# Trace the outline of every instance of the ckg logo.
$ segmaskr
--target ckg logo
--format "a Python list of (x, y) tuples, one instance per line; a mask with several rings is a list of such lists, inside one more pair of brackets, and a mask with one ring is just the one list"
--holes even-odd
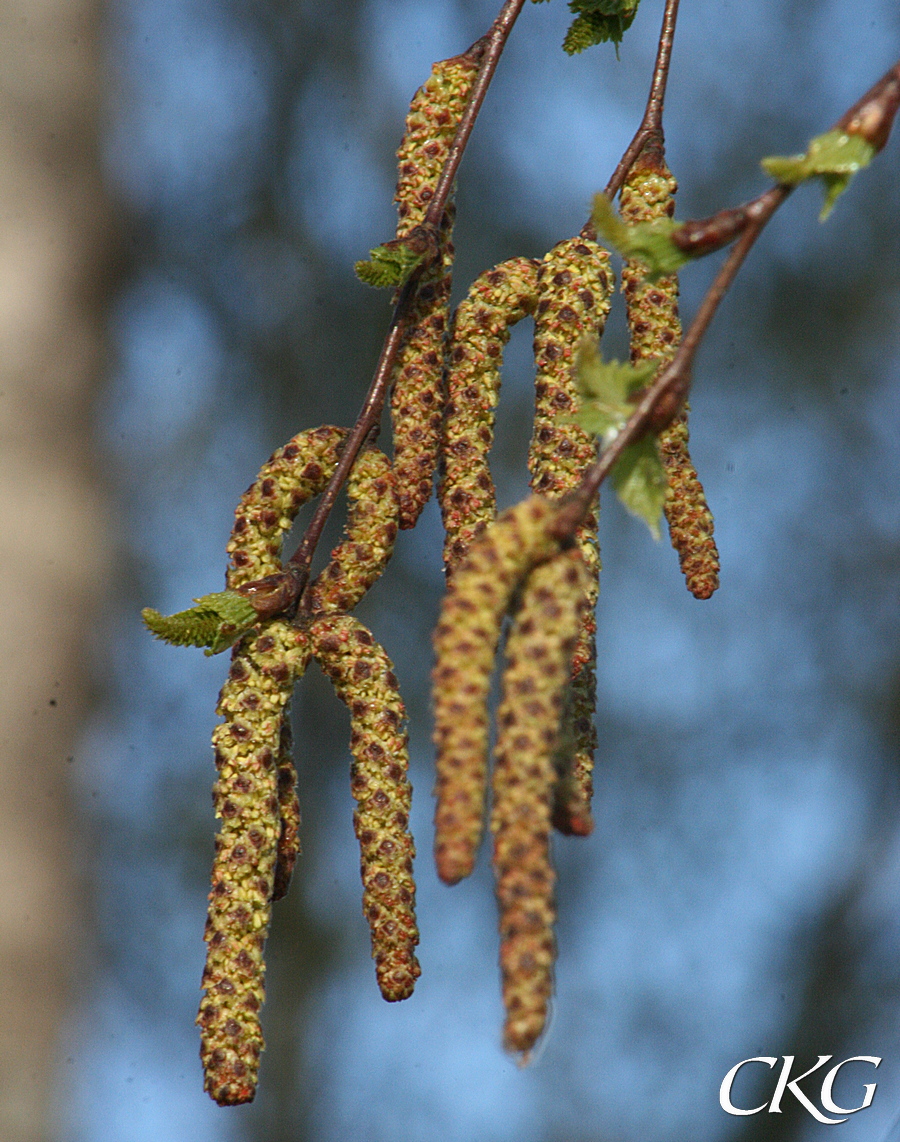
[(735, 1106), (732, 1101), (732, 1087), (739, 1070), (751, 1064), (763, 1064), (772, 1070), (779, 1063), (776, 1057), (756, 1057), (743, 1060), (729, 1070), (721, 1083), (719, 1095), (720, 1104), (727, 1114), (742, 1116), (754, 1115), (768, 1109), (768, 1113), (781, 1113), (781, 1102), (786, 1093), (791, 1093), (817, 1121), (824, 1124), (835, 1124), (846, 1121), (849, 1116), (867, 1108), (872, 1104), (877, 1083), (864, 1083), (862, 1103), (849, 1109), (836, 1104), (833, 1093), (834, 1084), (840, 1069), (849, 1063), (864, 1063), (876, 1068), (881, 1064), (882, 1058), (867, 1056), (857, 1056), (846, 1059), (831, 1068), (823, 1077), (819, 1101), (826, 1112), (844, 1117), (829, 1117), (818, 1108), (799, 1087), (799, 1083), (819, 1070), (832, 1059), (832, 1055), (819, 1056), (816, 1064), (803, 1074), (791, 1079), (790, 1074), (795, 1060), (795, 1056), (783, 1056), (783, 1063), (771, 1101), (750, 1109)]

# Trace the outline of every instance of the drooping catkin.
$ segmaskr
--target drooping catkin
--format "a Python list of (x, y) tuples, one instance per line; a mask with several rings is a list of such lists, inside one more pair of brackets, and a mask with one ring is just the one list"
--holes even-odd
[[(454, 208), (448, 203), (441, 220), (437, 254), (432, 264), (423, 272), (395, 370), (391, 399), (395, 470), (398, 480), (401, 528), (412, 528), (431, 494), (439, 452), (443, 399), (441, 374), (450, 294), (453, 256), (452, 231)], [(414, 96), (406, 122), (406, 130), (398, 152), (398, 182), (395, 196), (398, 206), (398, 238), (422, 223), (450, 150), (456, 129), (467, 103), (484, 48), (480, 42), (464, 54), (435, 64), (429, 79)]]
[(491, 676), (504, 616), (517, 588), (533, 568), (560, 551), (560, 543), (551, 532), (557, 509), (551, 501), (535, 495), (502, 513), (474, 542), (449, 582), (434, 637), (436, 661), (433, 677), (436, 759), (435, 859), (439, 877), (450, 885), (471, 874), (482, 831), (485, 806), (489, 722), (487, 704)]
[(478, 276), (452, 319), (446, 359), (446, 401), (443, 431), (443, 469), (438, 493), (445, 531), (444, 564), (448, 576), (464, 556), (472, 540), (494, 519), (496, 512), (495, 490), (488, 459), (493, 440), (494, 415), (499, 395), (502, 354), (512, 326), (534, 310), (537, 300), (538, 261), (526, 258), (513, 258)]
[(332, 551), (329, 563), (308, 588), (308, 608), (312, 611), (351, 611), (381, 575), (392, 554), (398, 530), (398, 500), (395, 475), (387, 458), (378, 448), (370, 447), (356, 461), (347, 482), (349, 508), (344, 538)]
[(552, 989), (555, 952), (553, 887), (556, 880), (550, 857), (551, 807), (556, 776), (554, 761), (567, 687), (570, 681), (572, 656), (586, 599), (590, 576), (576, 547), (535, 568), (526, 583), (507, 641), (495, 756), (491, 826), (494, 838), (493, 855), (501, 934), (500, 961), (506, 1018), (503, 1041), (508, 1050), (528, 1054), (544, 1028)]
[[(673, 546), (677, 552), (688, 589), (699, 599), (709, 598), (718, 586), (719, 558), (713, 534), (714, 526), (703, 488), (689, 454), (688, 411), (686, 407), (659, 436), (660, 452), (669, 485), (664, 509)], [(678, 275), (665, 276), (652, 283), (646, 282), (644, 269), (639, 262), (626, 261), (623, 268), (622, 283), (631, 335), (631, 361), (636, 362), (655, 358), (662, 362), (671, 360), (681, 337), (681, 328), (678, 312)], [(667, 167), (661, 145), (648, 145), (634, 164), (622, 188), (620, 202), (621, 215), (628, 223), (645, 222), (672, 215), (677, 184)]]
[[(535, 318), (534, 354), (537, 365), (534, 426), (528, 461), (533, 490), (545, 495), (560, 496), (577, 487), (597, 453), (594, 437), (567, 419), (579, 408), (573, 372), (574, 355), (583, 339), (601, 337), (609, 311), (613, 276), (608, 253), (592, 241), (579, 237), (560, 242), (544, 257), (539, 274), (539, 298)], [(586, 836), (592, 829), (590, 807), (596, 735), (592, 716), (595, 704), (596, 608), (599, 592), (600, 557), (597, 536), (599, 499), (576, 531), (576, 539), (589, 574), (588, 595), (572, 669), (573, 703), (579, 714), (574, 723), (568, 757), (560, 754), (561, 780), (555, 821), (561, 832)]]
[(198, 1016), (206, 1089), (220, 1106), (250, 1102), (255, 1094), (260, 1054), (264, 1045), (259, 1016), (264, 997), (264, 947), (269, 925), (282, 823), (279, 795), (279, 757), (284, 741), (281, 730), (295, 680), (302, 674), (310, 657), (305, 633), (277, 619), (255, 635), (249, 635), (235, 648), (228, 678), (221, 692), (217, 712), (226, 718), (212, 733), (218, 777), (213, 792), (215, 811), (222, 824), (217, 837), (205, 937), (209, 946), (202, 984), (205, 990)]
[(313, 653), (351, 714), (351, 790), (357, 804), (353, 822), (359, 842), (363, 888), (363, 911), (369, 923), (378, 984), (386, 1001), (399, 1001), (410, 996), (421, 971), (414, 950), (420, 939), (415, 919), (414, 844), (408, 828), (411, 801), (405, 709), (389, 657), (367, 629), (355, 618), (345, 615), (327, 615), (313, 620), (309, 630)]
[(228, 586), (233, 589), (276, 572), (281, 569), (280, 556), (283, 538), (301, 507), (324, 489), (336, 466), (348, 431), (334, 426), (322, 426), (301, 433), (277, 450), (263, 466), (257, 478), (242, 496), (235, 511), (235, 524), (226, 550), (232, 559), (227, 578)]

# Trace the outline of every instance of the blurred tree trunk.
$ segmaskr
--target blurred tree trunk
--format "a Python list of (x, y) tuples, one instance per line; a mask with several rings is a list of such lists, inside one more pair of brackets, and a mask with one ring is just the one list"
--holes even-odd
[(98, 174), (99, 7), (80, 0), (3, 0), (0, 42), (0, 450), (0, 610), (3, 628), (0, 687), (0, 1137), (6, 1142), (33, 1142), (49, 1137), (58, 1032), (66, 1014), (71, 978), (83, 945), (79, 885), (73, 870), (75, 837), (66, 771), (88, 698), (84, 645), (86, 629), (103, 589), (108, 550), (97, 479), (91, 471), (90, 409), (103, 361), (101, 305), (108, 283), (112, 226)]

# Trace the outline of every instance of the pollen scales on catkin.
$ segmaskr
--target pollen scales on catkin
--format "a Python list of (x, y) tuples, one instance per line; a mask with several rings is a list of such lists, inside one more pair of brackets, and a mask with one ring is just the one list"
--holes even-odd
[(466, 557), (453, 574), (444, 597), (434, 639), (436, 662), (433, 676), (436, 758), (435, 861), (440, 879), (451, 885), (472, 873), (485, 811), (489, 722), (487, 705), (490, 682), (504, 617), (517, 589), (535, 566), (559, 552), (561, 545), (551, 532), (558, 508), (546, 498), (533, 496), (500, 514), (494, 523), (473, 541)]
[[(453, 257), (452, 231), (454, 208), (448, 203), (441, 220), (436, 260), (423, 271), (395, 369), (391, 398), (394, 462), (400, 493), (400, 528), (412, 528), (430, 496), (437, 464), (442, 420), (442, 363), (447, 324)], [(395, 197), (398, 207), (398, 237), (405, 235), (424, 220), (478, 70), (483, 48), (480, 43), (462, 55), (436, 63), (427, 82), (415, 94), (408, 113), (405, 132), (398, 153), (398, 182)]]
[(354, 608), (382, 574), (392, 554), (398, 531), (399, 506), (396, 476), (387, 457), (378, 448), (370, 447), (357, 458), (347, 483), (349, 510), (342, 540), (332, 551), (328, 565), (312, 582), (308, 590), (308, 609), (313, 612), (326, 611), (346, 612)]
[(412, 992), (420, 971), (414, 950), (420, 939), (415, 919), (414, 844), (408, 826), (411, 801), (405, 709), (389, 657), (367, 629), (349, 615), (327, 615), (313, 620), (309, 630), (313, 654), (351, 714), (351, 791), (357, 803), (354, 824), (360, 847), (361, 874), (364, 888), (363, 910), (369, 924), (378, 985), (387, 1001), (405, 1000)]
[[(714, 524), (704, 491), (688, 451), (687, 407), (659, 436), (660, 453), (669, 486), (664, 507), (673, 548), (677, 551), (687, 587), (698, 599), (708, 599), (718, 587), (719, 557), (713, 534)], [(682, 335), (678, 311), (678, 275), (665, 276), (650, 284), (640, 262), (625, 261), (621, 278), (631, 336), (631, 359), (633, 363), (656, 358), (661, 362), (671, 360)], [(661, 143), (650, 143), (644, 149), (632, 167), (620, 192), (620, 212), (628, 223), (647, 222), (672, 215), (677, 184), (667, 167)]]
[(554, 764), (566, 692), (570, 683), (572, 657), (588, 596), (590, 576), (577, 546), (536, 567), (525, 582), (505, 647), (506, 666), (502, 681), (502, 696), (497, 715), (498, 736), (494, 754), (492, 814), (493, 856), (501, 938), (500, 957), (505, 1014), (504, 1043), (507, 1049), (527, 1055), (544, 1029), (552, 989), (555, 954), (553, 887), (556, 880), (550, 857), (551, 812), (556, 774)]
[[(543, 495), (560, 496), (576, 488), (596, 455), (596, 441), (591, 435), (567, 419), (578, 410), (578, 399), (573, 374), (574, 356), (583, 340), (600, 338), (609, 312), (613, 277), (608, 253), (593, 242), (578, 236), (559, 243), (543, 258), (539, 272), (534, 343), (536, 367), (534, 426), (528, 461), (532, 488)], [(587, 836), (593, 828), (590, 808), (596, 735), (593, 716), (596, 698), (596, 607), (599, 591), (600, 558), (597, 537), (599, 500), (575, 533), (589, 576), (588, 597), (572, 667), (571, 726), (566, 748), (557, 754), (559, 777), (553, 822), (562, 833)]]
[(538, 261), (526, 258), (514, 258), (482, 273), (475, 281), (453, 315), (446, 355), (446, 397), (442, 449), (442, 470), (438, 494), (445, 531), (444, 564), (448, 577), (464, 556), (473, 539), (496, 517), (495, 489), (488, 458), (493, 443), (494, 417), (499, 395), (503, 348), (509, 340), (511, 327), (534, 310), (537, 303)]

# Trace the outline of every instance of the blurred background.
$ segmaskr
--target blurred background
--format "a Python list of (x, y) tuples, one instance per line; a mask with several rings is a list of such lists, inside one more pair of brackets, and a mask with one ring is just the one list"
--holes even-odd
[[(210, 728), (227, 660), (159, 645), (140, 626), (141, 606), (173, 611), (221, 584), (234, 503), (273, 449), (303, 427), (354, 420), (389, 317), (389, 297), (358, 284), (351, 264), (395, 231), (393, 158), (409, 99), (435, 60), (458, 53), (486, 30), (498, 5), (487, 0), (112, 0), (12, 0), (3, 8), (0, 226), (0, 596), (3, 606), (0, 784), (0, 1137), (9, 1142), (521, 1142), (897, 1142), (900, 1110), (900, 510), (900, 141), (896, 138), (819, 225), (820, 189), (802, 187), (770, 224), (717, 318), (695, 368), (691, 446), (716, 517), (723, 587), (707, 604), (687, 595), (672, 551), (603, 496), (596, 833), (587, 840), (557, 838), (559, 958), (554, 1018), (538, 1058), (524, 1071), (502, 1052), (496, 922), (489, 868), (451, 890), (439, 885), (431, 864), (430, 632), (441, 592), (440, 522), (433, 502), (359, 612), (394, 659), (411, 716), (422, 978), (408, 1003), (385, 1005), (375, 987), (352, 832), (347, 715), (316, 671), (305, 679), (293, 703), (305, 849), (288, 899), (274, 910), (261, 1088), (253, 1106), (222, 1111), (203, 1094), (195, 1026), (212, 837)], [(895, 0), (723, 0), (712, 6), (683, 0), (669, 88), (666, 135), (683, 217), (699, 217), (764, 189), (759, 157), (803, 150), (900, 56), (900, 17)], [(570, 59), (559, 48), (571, 14), (557, 1), (524, 9), (480, 118), (458, 182), (456, 297), (481, 270), (518, 253), (536, 256), (578, 230), (638, 123), (647, 91), (663, 4), (646, 0), (618, 55), (607, 44)], [(833, 1131), (787, 1097), (780, 1115), (729, 1118), (717, 1103), (721, 1077), (742, 1058), (788, 1054), (807, 1070), (821, 1054), (883, 1056), (874, 1105)], [(523, 496), (531, 392), (530, 330), (521, 324), (508, 349), (495, 465), (503, 507)], [(683, 315), (689, 319), (717, 266), (714, 258), (682, 274)], [(759, 1105), (772, 1090), (749, 1070), (734, 1089), (737, 1104)], [(864, 1069), (844, 1069), (834, 1096), (858, 1106)], [(618, 309), (603, 346), (607, 357), (628, 353)]]

